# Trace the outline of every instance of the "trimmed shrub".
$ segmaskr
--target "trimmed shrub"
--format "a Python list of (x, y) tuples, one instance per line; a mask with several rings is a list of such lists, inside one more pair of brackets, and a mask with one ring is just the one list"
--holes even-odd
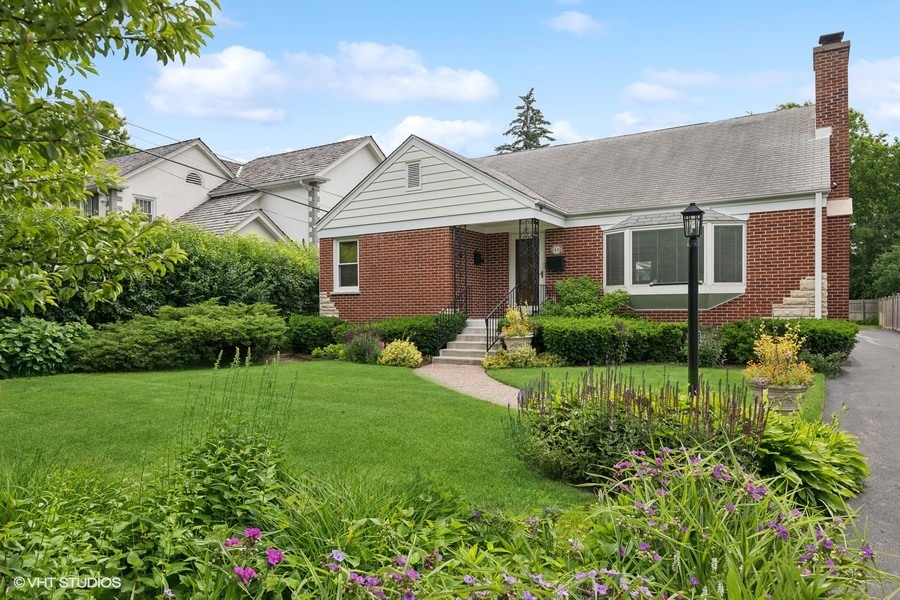
[(220, 304), (242, 304), (269, 303), (285, 314), (318, 314), (318, 251), (315, 246), (299, 245), (289, 240), (272, 242), (256, 236), (218, 235), (191, 224), (179, 223), (153, 233), (151, 251), (159, 251), (177, 243), (187, 254), (187, 259), (164, 276), (130, 282), (115, 301), (98, 304), (94, 310), (90, 310), (77, 298), (61, 303), (59, 309), (49, 309), (45, 317), (57, 321), (72, 321), (85, 320), (92, 325), (127, 320), (139, 315), (153, 315), (163, 306), (186, 307), (217, 298)]
[[(546, 316), (591, 317), (614, 315), (619, 312), (630, 303), (630, 296), (625, 290), (619, 290), (607, 293), (600, 297), (589, 301), (585, 301), (590, 295), (589, 291), (581, 288), (580, 284), (575, 286), (573, 290), (564, 295), (560, 295), (559, 303), (551, 301), (545, 302), (541, 308), (542, 314)], [(557, 288), (562, 284), (572, 281), (567, 279), (557, 283)], [(593, 284), (587, 277), (577, 279), (584, 279)], [(584, 287), (590, 289), (590, 285)]]
[(622, 363), (626, 357), (629, 338), (615, 320), (609, 317), (581, 318), (559, 317), (540, 319), (542, 334), (542, 342), (547, 351), (559, 356), (570, 364), (581, 364), (588, 363), (598, 365)]
[(91, 337), (78, 341), (72, 348), (73, 367), (82, 371), (149, 370), (214, 363), (222, 352), (229, 356), (236, 350), (244, 354), (251, 350), (254, 355), (260, 356), (278, 351), (284, 344), (287, 327), (276, 309), (268, 304), (236, 304), (222, 306), (211, 301), (184, 308), (162, 307), (156, 316), (140, 316), (128, 322), (110, 324), (102, 327)]
[(835, 353), (841, 353), (845, 359), (856, 345), (859, 327), (856, 323), (834, 319), (805, 319), (793, 320), (771, 319), (753, 319), (726, 323), (720, 328), (722, 343), (726, 353), (725, 362), (736, 364), (745, 364), (754, 359), (754, 343), (760, 332), (776, 335), (784, 334), (789, 324), (796, 324), (800, 336), (805, 338), (804, 349), (813, 354), (829, 355)]
[(413, 368), (417, 368), (422, 365), (423, 359), (422, 354), (410, 340), (395, 340), (385, 347), (377, 361), (379, 365), (395, 366)]
[(46, 375), (68, 371), (70, 365), (68, 352), (72, 344), (92, 333), (92, 328), (80, 322), (74, 322), (61, 324), (32, 317), (0, 319), (0, 379), (18, 376)]
[(288, 334), (290, 346), (293, 351), (306, 354), (310, 353), (316, 348), (325, 347), (337, 341), (332, 331), (338, 326), (347, 322), (335, 317), (329, 317), (294, 315), (288, 320)]
[(524, 347), (514, 350), (500, 349), (494, 356), (488, 355), (482, 362), (482, 366), (487, 369), (525, 368), (538, 367), (556, 367), (565, 366), (565, 361), (561, 358), (550, 353), (544, 353), (538, 354), (536, 350), (532, 347)]
[[(363, 329), (374, 330), (378, 332), (379, 339), (386, 343), (398, 340), (408, 339), (426, 356), (432, 356), (437, 347), (439, 333), (435, 316), (424, 315), (422, 316), (400, 317), (359, 325), (346, 323), (337, 325), (333, 332), (335, 340), (344, 341), (349, 332)], [(446, 335), (453, 339), (465, 328), (466, 314), (454, 314), (445, 319)]]
[(787, 490), (795, 492), (798, 499), (808, 505), (820, 504), (833, 509), (843, 510), (845, 501), (858, 495), (862, 490), (863, 481), (870, 475), (865, 456), (859, 451), (857, 439), (852, 435), (841, 431), (836, 418), (830, 424), (819, 421), (808, 422), (796, 414), (785, 416), (770, 414), (769, 422), (758, 448), (758, 465), (763, 475), (780, 477), (780, 484)]
[(841, 364), (846, 357), (841, 353), (837, 352), (828, 355), (814, 354), (804, 350), (800, 354), (800, 360), (805, 362), (812, 368), (814, 372), (821, 373), (828, 378), (834, 378), (841, 374)]

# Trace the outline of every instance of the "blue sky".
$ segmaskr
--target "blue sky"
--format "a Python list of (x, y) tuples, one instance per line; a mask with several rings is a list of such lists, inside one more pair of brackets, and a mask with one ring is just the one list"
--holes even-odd
[[(164, 68), (150, 59), (103, 59), (98, 74), (81, 85), (94, 96), (114, 102), (133, 124), (179, 139), (201, 137), (216, 153), (239, 160), (336, 141), (356, 135), (374, 135), (387, 154), (412, 132), (470, 157), (492, 154), (514, 114), (519, 97), (534, 86), (538, 105), (552, 125), (558, 144), (771, 111), (780, 102), (813, 100), (812, 50), (821, 34), (844, 30), (851, 44), (850, 104), (864, 113), (873, 129), (900, 136), (900, 46), (897, 42), (900, 0), (755, 2), (583, 0), (330, 1), (223, 0), (213, 37), (198, 58)], [(134, 144), (148, 148), (171, 140), (132, 126)]]

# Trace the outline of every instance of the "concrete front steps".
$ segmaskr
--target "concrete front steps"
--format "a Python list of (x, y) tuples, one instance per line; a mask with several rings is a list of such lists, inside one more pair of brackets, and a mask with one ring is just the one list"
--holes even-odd
[[(452, 341), (448, 343), (447, 347), (441, 350), (439, 355), (432, 359), (432, 364), (476, 365), (480, 366), (485, 356), (485, 350), (487, 339), (484, 319), (468, 319), (464, 330)], [(489, 353), (493, 355), (500, 345), (499, 341)]]
[[(813, 318), (815, 314), (815, 277), (806, 277), (801, 280), (799, 290), (792, 290), (789, 297), (783, 298), (783, 303), (773, 305), (773, 318)], [(827, 317), (827, 293), (828, 287), (827, 274), (823, 272), (822, 309), (822, 316)]]

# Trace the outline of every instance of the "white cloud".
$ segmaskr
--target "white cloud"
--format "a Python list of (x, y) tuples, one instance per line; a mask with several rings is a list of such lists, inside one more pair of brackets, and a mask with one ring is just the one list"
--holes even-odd
[(173, 64), (162, 68), (147, 97), (151, 107), (157, 112), (205, 118), (227, 118), (261, 122), (276, 122), (284, 119), (284, 111), (274, 100), (287, 83), (287, 79), (264, 53), (240, 46), (232, 46), (219, 53), (205, 54), (182, 65)]
[(595, 20), (588, 14), (577, 11), (565, 11), (550, 20), (550, 26), (557, 31), (563, 31), (575, 34), (581, 36), (586, 36), (601, 32), (604, 28), (603, 24)]
[(340, 42), (336, 56), (301, 54), (289, 55), (289, 63), (298, 71), (304, 87), (316, 90), (324, 89), (339, 97), (349, 97), (378, 102), (397, 102), (427, 100), (463, 102), (476, 102), (496, 99), (499, 95), (499, 88), (490, 76), (478, 70), (459, 69), (443, 66), (429, 68), (424, 65), (422, 58), (416, 51), (397, 45), (387, 45), (371, 42)]
[(628, 98), (644, 102), (668, 102), (685, 99), (685, 95), (681, 90), (686, 88), (705, 87), (722, 84), (725, 80), (721, 76), (707, 71), (690, 71), (645, 69), (642, 74), (642, 79), (631, 84), (626, 88), (625, 93)]
[(387, 132), (375, 135), (376, 140), (379, 145), (386, 153), (390, 153), (406, 139), (413, 134), (454, 151), (462, 153), (471, 142), (475, 142), (491, 137), (499, 137), (499, 128), (487, 121), (438, 120), (430, 117), (416, 116), (408, 116)]
[(668, 128), (691, 123), (692, 117), (684, 113), (673, 111), (650, 117), (641, 116), (631, 111), (626, 111), (621, 113), (616, 114), (611, 118), (610, 127), (614, 134), (620, 135)]
[(900, 57), (875, 60), (861, 60), (855, 63), (850, 70), (851, 89), (855, 98), (860, 98), (861, 104), (865, 107), (864, 112), (874, 129), (881, 128), (880, 121), (887, 125), (900, 125)]
[(554, 137), (557, 143), (565, 144), (566, 143), (573, 143), (583, 141), (587, 138), (577, 131), (571, 122), (567, 120), (560, 120), (551, 124), (550, 128), (552, 132), (552, 137)]
[(677, 100), (681, 98), (682, 94), (674, 89), (660, 84), (642, 81), (638, 81), (629, 85), (626, 89), (626, 96), (632, 99), (645, 102), (664, 102)]

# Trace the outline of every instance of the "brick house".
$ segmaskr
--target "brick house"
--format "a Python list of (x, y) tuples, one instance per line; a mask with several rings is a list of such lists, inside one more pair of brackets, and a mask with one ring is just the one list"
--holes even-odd
[(701, 253), (700, 320), (706, 325), (755, 316), (847, 317), (849, 300), (849, 196), (848, 43), (837, 34), (822, 37), (812, 53), (817, 86), (815, 105), (701, 124), (474, 159), (466, 158), (412, 135), (320, 221), (320, 302), (322, 311), (355, 322), (405, 315), (435, 314), (454, 304), (473, 317), (483, 317), (501, 302), (540, 304), (558, 279), (585, 275), (602, 282), (605, 291), (623, 289), (630, 292), (634, 308), (649, 319), (686, 320), (687, 244), (682, 232), (680, 211), (694, 201), (705, 211)]

